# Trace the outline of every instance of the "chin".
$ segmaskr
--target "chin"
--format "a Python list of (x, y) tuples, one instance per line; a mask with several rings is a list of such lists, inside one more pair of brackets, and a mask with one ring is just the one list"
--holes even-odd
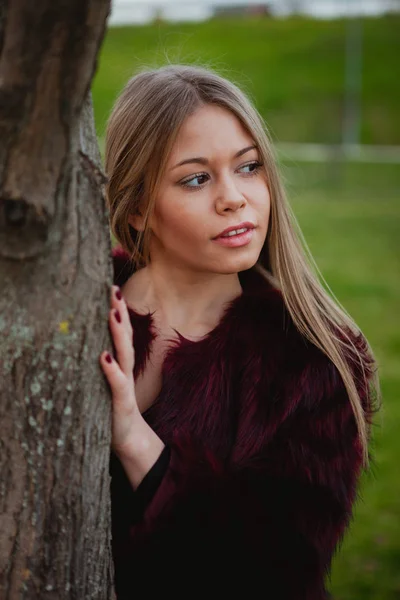
[(246, 257), (233, 257), (229, 260), (224, 261), (220, 261), (217, 268), (219, 273), (223, 274), (227, 274), (236, 273), (247, 270), (251, 268), (256, 264), (259, 257), (259, 253), (257, 254), (251, 251), (251, 255)]

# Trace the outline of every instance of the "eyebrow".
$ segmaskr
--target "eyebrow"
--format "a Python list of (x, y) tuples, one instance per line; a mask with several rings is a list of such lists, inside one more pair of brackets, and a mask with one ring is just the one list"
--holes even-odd
[[(184, 159), (184, 160), (178, 163), (173, 167), (172, 166), (171, 170), (176, 169), (176, 168), (185, 164), (194, 163), (202, 164), (203, 165), (207, 165), (209, 161), (206, 158), (202, 157), (194, 157), (192, 158)], [(249, 146), (242, 149), (237, 152), (233, 157), (233, 159), (237, 158), (254, 149), (257, 149), (257, 145), (253, 145)]]

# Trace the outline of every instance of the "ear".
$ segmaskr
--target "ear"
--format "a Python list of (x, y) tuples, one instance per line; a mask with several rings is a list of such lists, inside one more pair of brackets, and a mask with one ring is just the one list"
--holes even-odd
[(144, 229), (144, 220), (143, 216), (139, 213), (140, 214), (132, 214), (128, 216), (128, 221), (131, 226), (137, 231), (143, 231)]

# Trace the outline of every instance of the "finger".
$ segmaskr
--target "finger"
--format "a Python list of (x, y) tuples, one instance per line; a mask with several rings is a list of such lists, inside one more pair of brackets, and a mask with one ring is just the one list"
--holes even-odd
[(111, 308), (119, 310), (124, 328), (129, 338), (132, 339), (133, 334), (133, 330), (131, 321), (126, 302), (119, 287), (113, 284), (111, 292)]
[(112, 390), (113, 397), (123, 399), (128, 390), (126, 375), (122, 372), (118, 363), (107, 350), (100, 354), (100, 362)]
[[(125, 374), (132, 373), (134, 365), (133, 330), (131, 320), (125, 300), (123, 297), (120, 287), (116, 285), (111, 285), (111, 308), (119, 312), (113, 314), (115, 317), (119, 313), (121, 320), (121, 327), (116, 329), (122, 330), (127, 339), (128, 343), (127, 347), (129, 354), (127, 359), (125, 359), (126, 354), (123, 349), (121, 357), (116, 348), (118, 360)], [(132, 353), (133, 355), (133, 363), (131, 367), (132, 359)], [(120, 331), (116, 331), (117, 335)], [(115, 320), (119, 323), (118, 319)]]
[(112, 335), (117, 358), (120, 367), (125, 376), (129, 376), (132, 374), (134, 366), (134, 351), (132, 339), (126, 332), (126, 323), (123, 322), (121, 312), (117, 309), (111, 309), (109, 315), (109, 322)]

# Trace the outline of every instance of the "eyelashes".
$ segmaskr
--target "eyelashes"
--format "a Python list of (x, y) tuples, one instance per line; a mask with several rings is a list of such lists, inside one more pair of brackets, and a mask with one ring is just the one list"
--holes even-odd
[[(209, 179), (209, 174), (203, 172), (197, 173), (179, 182), (179, 185), (184, 188), (188, 189), (192, 191), (201, 189), (205, 186), (205, 181), (199, 185), (190, 185), (190, 181), (191, 182), (197, 179), (204, 178)], [(247, 177), (251, 177), (257, 175), (260, 169), (263, 165), (263, 163), (256, 161), (252, 161), (248, 163), (239, 167), (239, 170), (248, 167), (255, 167), (252, 171), (242, 174)]]

